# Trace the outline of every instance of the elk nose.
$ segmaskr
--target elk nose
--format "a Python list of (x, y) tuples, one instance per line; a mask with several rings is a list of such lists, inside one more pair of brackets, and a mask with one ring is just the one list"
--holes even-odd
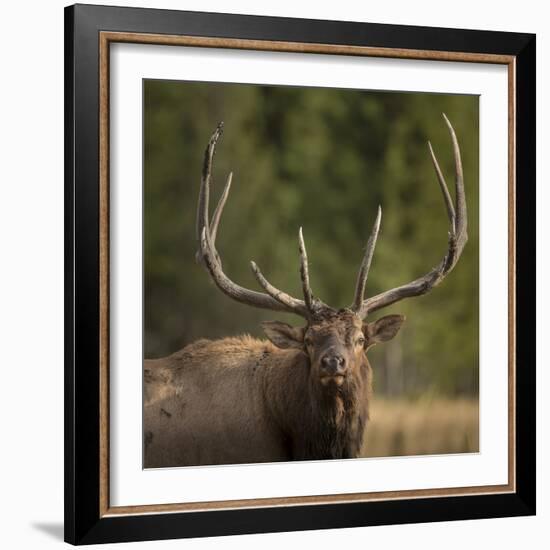
[(343, 374), (345, 371), (345, 361), (344, 357), (338, 354), (331, 354), (323, 357), (322, 362), (322, 367), (325, 372), (330, 375)]

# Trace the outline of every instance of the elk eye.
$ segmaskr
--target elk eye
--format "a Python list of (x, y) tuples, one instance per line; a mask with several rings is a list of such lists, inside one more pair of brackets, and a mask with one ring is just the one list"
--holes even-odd
[(363, 346), (365, 343), (365, 338), (363, 337), (359, 337), (357, 341), (357, 345), (359, 345)]

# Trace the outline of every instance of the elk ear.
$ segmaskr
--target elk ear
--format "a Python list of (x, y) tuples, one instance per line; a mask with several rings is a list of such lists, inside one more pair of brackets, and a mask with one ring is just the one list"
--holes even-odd
[(369, 346), (382, 342), (388, 341), (394, 338), (400, 329), (406, 318), (402, 315), (393, 314), (385, 316), (372, 323), (363, 323), (363, 330), (367, 342), (367, 346)]
[(305, 330), (304, 328), (294, 327), (282, 322), (274, 321), (268, 321), (266, 322), (262, 322), (261, 325), (268, 339), (276, 346), (283, 349), (294, 348), (302, 349)]

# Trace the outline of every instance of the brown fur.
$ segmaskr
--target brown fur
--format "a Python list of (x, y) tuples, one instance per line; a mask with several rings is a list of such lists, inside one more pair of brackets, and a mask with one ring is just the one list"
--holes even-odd
[[(304, 338), (309, 345), (295, 341), (287, 349), (247, 336), (217, 340), (200, 340), (163, 359), (144, 361), (144, 467), (149, 468), (194, 465), (248, 463), (357, 457), (361, 447), (368, 418), (372, 381), (372, 371), (365, 354), (368, 344), (354, 348), (350, 340), (354, 335), (369, 332), (354, 315), (339, 315), (339, 318), (323, 319), (302, 330), (293, 330), (291, 338)], [(342, 383), (320, 383), (319, 358), (322, 351), (331, 350), (339, 345), (349, 356), (348, 372)]]

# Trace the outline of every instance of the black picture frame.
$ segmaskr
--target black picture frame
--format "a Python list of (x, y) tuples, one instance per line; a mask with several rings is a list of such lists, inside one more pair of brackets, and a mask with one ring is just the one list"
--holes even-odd
[[(83, 544), (284, 531), (531, 515), (535, 514), (535, 242), (535, 81), (536, 35), (528, 34), (359, 23), (82, 5), (65, 8), (65, 541), (74, 544)], [(323, 504), (146, 514), (102, 515), (100, 503), (100, 304), (100, 202), (99, 185), (100, 31), (196, 36), (309, 44), (327, 44), (407, 50), (457, 52), (512, 56), (515, 69), (515, 240), (516, 244), (515, 281), (516, 354), (515, 403), (515, 491), (507, 493)]]

